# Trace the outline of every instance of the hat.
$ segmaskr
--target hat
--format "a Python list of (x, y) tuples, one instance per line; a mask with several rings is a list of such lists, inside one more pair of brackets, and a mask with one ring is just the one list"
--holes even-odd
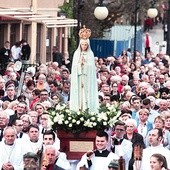
[(26, 158), (31, 158), (35, 160), (36, 162), (38, 159), (38, 155), (32, 152), (26, 152), (28, 153), (24, 154), (23, 158), (25, 159)]
[(118, 160), (113, 160), (113, 162), (112, 160), (108, 166), (108, 168), (111, 168), (118, 169)]

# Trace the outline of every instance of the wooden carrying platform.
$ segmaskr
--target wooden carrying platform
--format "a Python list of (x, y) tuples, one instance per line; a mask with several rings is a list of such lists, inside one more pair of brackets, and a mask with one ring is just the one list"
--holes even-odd
[(60, 140), (60, 151), (65, 152), (67, 154), (67, 158), (70, 160), (80, 160), (83, 154), (90, 150), (94, 150), (95, 146), (95, 141), (96, 133), (95, 129), (93, 132), (93, 130), (88, 132), (83, 132), (79, 134), (75, 134), (64, 132), (66, 131), (58, 130), (57, 133), (57, 135)]

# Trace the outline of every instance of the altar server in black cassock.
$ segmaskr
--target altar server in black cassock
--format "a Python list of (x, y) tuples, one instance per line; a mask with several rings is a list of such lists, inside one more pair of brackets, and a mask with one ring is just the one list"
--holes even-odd
[(90, 170), (104, 170), (108, 169), (108, 166), (113, 159), (117, 160), (120, 158), (117, 155), (111, 152), (106, 149), (108, 142), (108, 134), (105, 132), (98, 132), (96, 135), (95, 146), (96, 144), (96, 150), (94, 151), (90, 151), (84, 154), (81, 159), (79, 163), (78, 164), (76, 169), (79, 170), (81, 166), (82, 167), (84, 166)]

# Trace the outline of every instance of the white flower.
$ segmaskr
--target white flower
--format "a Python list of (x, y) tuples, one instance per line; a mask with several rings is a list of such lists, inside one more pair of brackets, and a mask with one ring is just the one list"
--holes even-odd
[(92, 129), (96, 129), (99, 125), (108, 127), (113, 127), (121, 113), (117, 106), (115, 105), (111, 105), (107, 104), (105, 108), (105, 105), (103, 108), (101, 107), (102, 112), (97, 113), (93, 112), (88, 112), (88, 116), (84, 115), (85, 113), (86, 112), (77, 111), (79, 112), (72, 111), (71, 112), (67, 105), (57, 105), (55, 109), (50, 111), (50, 116), (51, 122), (48, 124), (52, 125), (55, 124), (59, 126), (61, 128), (64, 126), (65, 129), (68, 130), (72, 129), (72, 128), (75, 124), (78, 128), (77, 127), (77, 131), (81, 131), (82, 128)]
[(78, 110), (77, 115), (80, 115), (82, 113), (79, 111)]
[(103, 112), (102, 112), (98, 114), (98, 121), (104, 120), (107, 121), (108, 119), (107, 114)]
[(67, 119), (64, 123), (67, 125), (69, 122)]
[(58, 120), (57, 117), (56, 118), (55, 116), (53, 120), (55, 124)]
[(73, 118), (69, 117), (68, 116), (68, 120), (71, 120)]
[(98, 124), (95, 122), (94, 121), (93, 126), (96, 126)]
[(82, 117), (81, 116), (80, 121), (84, 121), (84, 118)]
[(74, 119), (73, 118), (72, 123), (75, 123), (77, 121)]
[(71, 112), (69, 111), (71, 110), (67, 109), (64, 111), (69, 114)]
[(56, 105), (55, 109), (57, 110), (61, 110), (60, 105)]
[(57, 114), (55, 113), (57, 112), (53, 111), (50, 113), (54, 116)]
[(98, 116), (97, 121), (98, 122), (102, 121), (101, 120)]
[(121, 110), (117, 111), (116, 117), (119, 117), (121, 113)]
[(91, 120), (94, 121), (95, 119), (95, 117), (91, 117)]
[(58, 124), (62, 124), (64, 123), (60, 120), (59, 119)]
[(80, 121), (77, 121), (76, 124), (79, 125), (80, 123)]
[(71, 123), (67, 126), (72, 127), (72, 124)]
[(106, 107), (108, 107), (109, 109), (110, 105), (109, 103), (108, 103), (106, 103)]
[(117, 115), (110, 119), (109, 122), (108, 122), (110, 127), (113, 127), (115, 123), (116, 123), (118, 118), (120, 114), (117, 114)]
[(103, 125), (106, 126), (107, 124), (107, 122), (103, 122)]
[(94, 123), (90, 122), (89, 118), (88, 120), (84, 122), (84, 126), (92, 128), (94, 126), (92, 124)]

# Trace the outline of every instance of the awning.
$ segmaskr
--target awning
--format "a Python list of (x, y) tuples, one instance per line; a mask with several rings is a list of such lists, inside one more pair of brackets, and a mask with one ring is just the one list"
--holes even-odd
[(39, 23), (44, 24), (49, 28), (56, 27), (76, 27), (77, 25), (77, 20), (75, 19), (70, 19), (63, 17), (56, 17), (44, 14), (41, 14), (30, 11), (30, 8), (22, 8), (18, 9), (14, 8), (0, 8), (0, 16), (1, 16), (0, 20), (16, 20), (27, 21)]

